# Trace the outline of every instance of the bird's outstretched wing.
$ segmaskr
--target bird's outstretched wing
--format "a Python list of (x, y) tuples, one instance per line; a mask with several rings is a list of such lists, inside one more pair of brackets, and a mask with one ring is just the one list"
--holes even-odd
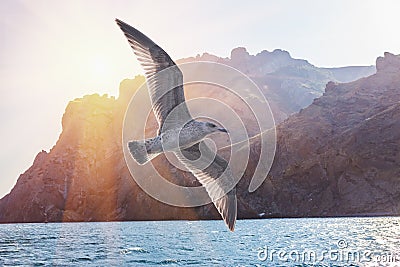
[(213, 153), (204, 141), (182, 150), (182, 154), (175, 153), (179, 160), (186, 166), (205, 188), (212, 201), (230, 230), (233, 232), (237, 215), (237, 206), (236, 189), (235, 187), (228, 192), (226, 192), (229, 186), (225, 181), (225, 183), (220, 179), (222, 175), (228, 176), (228, 183), (233, 182), (233, 176), (228, 164), (223, 158)]
[[(191, 116), (186, 106), (183, 88), (183, 75), (179, 68), (166, 52), (156, 44), (152, 40), (136, 29), (120, 20), (116, 19), (118, 25), (124, 33), (138, 60), (144, 69), (152, 102), (152, 107), (159, 124), (159, 133), (168, 129), (176, 127), (182, 127), (184, 123), (190, 120)], [(173, 109), (179, 105), (179, 111), (173, 112), (173, 116), (168, 116)]]

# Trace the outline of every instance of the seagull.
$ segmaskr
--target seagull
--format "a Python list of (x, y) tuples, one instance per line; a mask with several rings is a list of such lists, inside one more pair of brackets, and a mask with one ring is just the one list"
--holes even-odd
[(200, 121), (193, 119), (186, 105), (183, 87), (183, 74), (179, 68), (166, 52), (149, 38), (135, 28), (116, 18), (116, 23), (121, 28), (138, 60), (144, 69), (153, 110), (159, 125), (157, 136), (149, 139), (131, 141), (127, 144), (132, 157), (140, 165), (145, 164), (158, 155), (168, 151), (173, 152), (177, 157), (205, 188), (210, 198), (231, 232), (234, 230), (237, 214), (237, 200), (235, 187), (228, 192), (226, 182), (224, 184), (220, 178), (224, 176), (228, 182), (233, 180), (233, 175), (227, 161), (212, 151), (203, 140), (211, 134), (218, 132), (227, 133), (227, 130), (218, 126), (214, 123), (209, 121)]

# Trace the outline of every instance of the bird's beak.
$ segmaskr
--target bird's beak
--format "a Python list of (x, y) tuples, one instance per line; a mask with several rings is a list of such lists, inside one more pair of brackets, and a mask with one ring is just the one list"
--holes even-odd
[(218, 130), (222, 132), (228, 133), (228, 131), (227, 130), (223, 128), (219, 128)]

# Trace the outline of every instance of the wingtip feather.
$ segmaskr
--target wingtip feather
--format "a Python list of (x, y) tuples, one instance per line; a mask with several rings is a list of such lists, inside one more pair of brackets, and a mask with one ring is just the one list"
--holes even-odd
[(213, 202), (216, 207), (228, 228), (231, 232), (234, 232), (237, 216), (237, 203), (236, 192), (234, 188), (233, 190), (221, 198)]
[(119, 25), (123, 24), (127, 24), (121, 20), (117, 18), (115, 18), (115, 22)]

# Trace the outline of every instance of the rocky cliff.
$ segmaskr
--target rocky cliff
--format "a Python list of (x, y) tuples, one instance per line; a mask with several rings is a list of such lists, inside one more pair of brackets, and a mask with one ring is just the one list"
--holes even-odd
[[(238, 186), (239, 218), (256, 218), (262, 213), (264, 217), (279, 216), (330, 216), (372, 214), (399, 214), (400, 192), (399, 184), (400, 170), (399, 144), (400, 74), (400, 57), (386, 53), (385, 57), (377, 59), (377, 74), (346, 84), (328, 83), (325, 93), (308, 107), (291, 116), (277, 127), (277, 153), (270, 173), (261, 187), (253, 193), (248, 193), (247, 187), (258, 157), (260, 140), (264, 135), (255, 137), (251, 140), (250, 161), (244, 176)], [(191, 209), (168, 206), (151, 198), (139, 188), (130, 175), (123, 158), (121, 139), (121, 126), (127, 103), (134, 92), (145, 80), (139, 76), (132, 80), (124, 80), (121, 84), (118, 100), (108, 96), (90, 95), (70, 102), (62, 119), (63, 130), (55, 146), (48, 152), (43, 151), (38, 154), (32, 166), (20, 177), (11, 192), (0, 200), (0, 222), (86, 221), (182, 219), (203, 219), (220, 218), (212, 205)], [(194, 185), (198, 184), (190, 174), (175, 169), (172, 173), (168, 161), (162, 154), (153, 161), (165, 178), (175, 183)], [(232, 54), (232, 62), (237, 57)], [(227, 151), (220, 151), (224, 156)]]
[(275, 121), (279, 123), (288, 117), (289, 115), (297, 112), (302, 108), (306, 107), (312, 103), (313, 99), (322, 95), (326, 85), (329, 81), (340, 82), (350, 82), (375, 73), (375, 66), (341, 67), (343, 68), (319, 68), (302, 59), (295, 59), (286, 51), (278, 49), (271, 52), (265, 50), (255, 55), (250, 55), (244, 47), (239, 47), (232, 50), (230, 58), (222, 58), (206, 53), (190, 58), (188, 58), (177, 61), (181, 63), (196, 61), (209, 61), (221, 63), (234, 67), (249, 76), (260, 88), (268, 100), (274, 115)]
[(124, 80), (120, 87), (120, 97), (116, 99), (107, 96), (91, 95), (69, 102), (62, 120), (63, 130), (55, 146), (48, 152), (42, 151), (36, 157), (32, 166), (23, 174), (19, 178), (15, 186), (10, 193), (0, 201), (0, 221), (7, 222), (79, 221), (139, 220), (154, 219), (168, 219), (183, 218), (194, 219), (198, 217), (193, 210), (176, 208), (162, 204), (148, 196), (135, 184), (125, 164), (121, 144), (121, 131), (123, 118), (127, 104), (135, 90), (144, 82), (144, 78), (139, 76), (132, 80)]
[(267, 180), (257, 194), (264, 195), (265, 210), (266, 214), (281, 216), (330, 216), (365, 215), (400, 215), (400, 209), (400, 57), (385, 52), (385, 56), (377, 59), (377, 73), (369, 77), (360, 79), (354, 82), (342, 84), (329, 83), (323, 96), (313, 101), (312, 105), (292, 116), (277, 127), (278, 134), (277, 151), (273, 166)]

